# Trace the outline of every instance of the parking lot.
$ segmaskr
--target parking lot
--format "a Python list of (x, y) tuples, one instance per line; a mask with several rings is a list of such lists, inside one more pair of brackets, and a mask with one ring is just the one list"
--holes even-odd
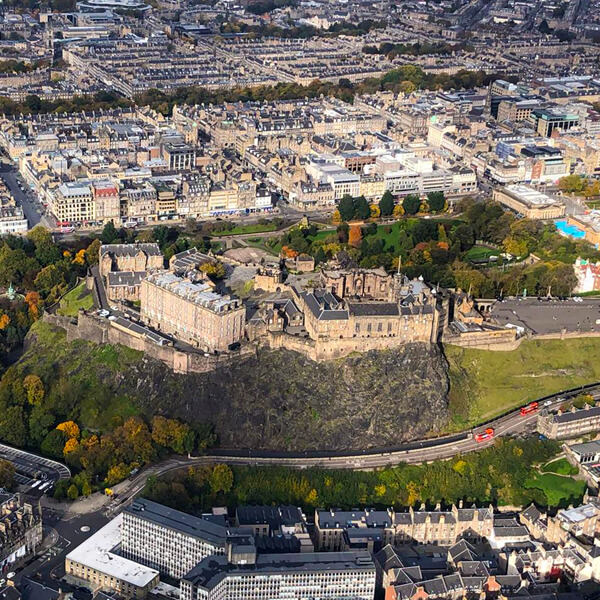
[(492, 308), (491, 315), (500, 326), (512, 325), (537, 334), (558, 333), (564, 329), (568, 332), (600, 332), (600, 299), (591, 298), (565, 299), (567, 300), (527, 298), (528, 299), (507, 299), (501, 302), (496, 302)]
[(16, 469), (15, 479), (19, 485), (23, 486), (24, 490), (30, 493), (39, 494), (48, 493), (52, 491), (56, 482), (61, 479), (68, 479), (71, 475), (70, 470), (64, 465), (56, 461), (42, 457), (36, 455), (25, 451), (0, 444), (0, 459), (6, 460), (12, 463)]

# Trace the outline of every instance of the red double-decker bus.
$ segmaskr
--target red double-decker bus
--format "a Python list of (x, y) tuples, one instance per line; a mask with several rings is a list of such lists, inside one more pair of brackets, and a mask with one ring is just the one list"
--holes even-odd
[(482, 442), (493, 437), (494, 433), (494, 429), (492, 428), (488, 428), (483, 432), (481, 432), (473, 435), (476, 442)]
[(538, 402), (534, 401), (524, 407), (521, 407), (520, 412), (521, 416), (524, 416), (531, 413), (536, 411), (538, 408)]

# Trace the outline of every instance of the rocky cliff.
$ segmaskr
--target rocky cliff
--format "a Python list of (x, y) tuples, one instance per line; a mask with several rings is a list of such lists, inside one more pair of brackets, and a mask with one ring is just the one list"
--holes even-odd
[(187, 420), (198, 418), (214, 423), (221, 447), (299, 450), (322, 449), (352, 449), (390, 445), (421, 437), (445, 424), (448, 416), (447, 395), (449, 384), (446, 361), (439, 349), (422, 344), (410, 344), (401, 350), (375, 351), (333, 362), (315, 363), (294, 352), (261, 350), (256, 357), (209, 374), (180, 376), (171, 374), (162, 364), (143, 362), (139, 368), (121, 374), (124, 389), (134, 389), (147, 415), (161, 413)]
[(74, 407), (69, 413), (84, 427), (95, 429), (109, 426), (112, 415), (136, 411), (151, 417), (156, 414), (213, 424), (221, 447), (283, 450), (354, 449), (393, 445), (423, 436), (443, 426), (448, 418), (447, 400), (449, 383), (447, 363), (439, 347), (422, 344), (410, 344), (399, 350), (373, 351), (332, 362), (315, 363), (299, 354), (284, 350), (259, 350), (256, 355), (210, 373), (185, 375), (174, 374), (162, 363), (120, 346), (98, 345), (80, 340), (67, 343), (62, 329), (38, 322), (29, 334), (25, 353), (15, 368), (20, 374), (37, 373), (43, 379), (49, 401)]

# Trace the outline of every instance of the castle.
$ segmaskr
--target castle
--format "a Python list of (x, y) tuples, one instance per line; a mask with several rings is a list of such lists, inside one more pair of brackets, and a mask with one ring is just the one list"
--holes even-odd
[[(412, 342), (436, 343), (448, 315), (446, 299), (424, 283), (422, 278), (411, 280), (399, 273), (391, 275), (380, 269), (356, 269), (345, 270), (324, 270), (314, 276), (311, 287), (303, 286), (292, 276), (284, 284), (276, 270), (269, 269), (270, 276), (276, 280), (276, 284), (267, 284), (270, 289), (277, 285), (279, 292), (274, 299), (264, 301), (249, 312), (247, 330), (249, 339), (259, 340), (263, 338), (273, 347), (281, 347), (301, 351), (315, 360), (338, 358), (352, 352), (393, 348)], [(268, 276), (265, 271), (259, 274), (263, 283)]]

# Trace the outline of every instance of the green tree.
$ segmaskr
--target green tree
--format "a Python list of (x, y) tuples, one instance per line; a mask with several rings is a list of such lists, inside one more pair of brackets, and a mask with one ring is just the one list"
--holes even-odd
[(117, 238), (117, 231), (114, 224), (112, 220), (105, 224), (105, 225), (100, 236), (100, 239), (103, 244), (109, 244), (114, 242)]
[(67, 495), (68, 499), (72, 500), (76, 500), (79, 496), (79, 491), (76, 485), (75, 484), (71, 484), (67, 491)]
[(444, 209), (445, 205), (445, 196), (443, 192), (439, 191), (437, 192), (431, 192), (427, 194), (427, 199), (429, 207), (432, 212), (440, 212)]
[(12, 488), (14, 476), (16, 470), (13, 464), (6, 460), (0, 460), (0, 487), (8, 490)]
[(99, 258), (99, 250), (102, 242), (98, 239), (94, 239), (88, 246), (85, 251), (86, 260), (88, 264), (92, 266), (98, 264)]
[(408, 194), (403, 200), (402, 205), (406, 215), (415, 215), (419, 210), (421, 202), (419, 196), (415, 194)]
[(54, 429), (47, 434), (41, 445), (41, 450), (44, 455), (54, 458), (63, 459), (63, 451), (66, 439), (66, 437), (63, 432), (57, 429)]
[(232, 470), (228, 465), (222, 464), (217, 464), (213, 469), (209, 478), (210, 487), (213, 494), (217, 494), (218, 492), (229, 493), (233, 486), (234, 479)]
[(341, 199), (338, 205), (338, 210), (343, 221), (348, 221), (352, 220), (355, 216), (356, 212), (355, 200), (349, 195), (344, 195)]
[(0, 418), (0, 439), (9, 444), (14, 446), (21, 447), (25, 445), (28, 436), (27, 427), (27, 422), (25, 416), (24, 411), (22, 406), (11, 406), (4, 410)]
[(355, 213), (357, 217), (363, 220), (370, 218), (371, 212), (369, 204), (363, 195), (355, 199)]
[(382, 196), (379, 203), (379, 206), (382, 216), (391, 216), (393, 212), (395, 202), (392, 194), (388, 189)]

